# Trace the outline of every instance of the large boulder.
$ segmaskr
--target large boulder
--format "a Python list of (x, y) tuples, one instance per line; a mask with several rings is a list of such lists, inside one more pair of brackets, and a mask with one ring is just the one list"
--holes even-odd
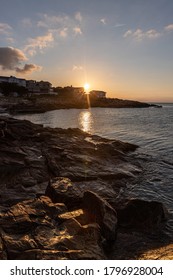
[(152, 228), (157, 226), (166, 219), (166, 211), (162, 203), (155, 201), (146, 201), (138, 199), (133, 199), (129, 201), (122, 207), (123, 208), (117, 209), (118, 219), (118, 225), (127, 228), (134, 228), (140, 231), (150, 231)]
[(117, 228), (117, 216), (116, 212), (111, 206), (108, 202), (95, 193), (91, 191), (87, 191), (84, 193), (83, 200), (83, 207), (84, 209), (88, 214), (90, 221), (98, 223), (100, 227), (103, 237), (108, 241), (114, 241), (116, 240)]
[(70, 179), (62, 177), (57, 177), (50, 181), (46, 190), (46, 195), (50, 197), (51, 198), (53, 202), (60, 202), (65, 203), (68, 208), (70, 209), (77, 208), (81, 205), (83, 193), (82, 192)]

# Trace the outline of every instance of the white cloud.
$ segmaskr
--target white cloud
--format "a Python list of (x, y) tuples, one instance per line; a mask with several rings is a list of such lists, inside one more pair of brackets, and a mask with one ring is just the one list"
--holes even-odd
[(137, 40), (141, 40), (145, 38), (145, 32), (140, 29), (138, 29), (132, 33), (132, 36)]
[(75, 15), (75, 19), (80, 22), (82, 22), (82, 16), (80, 12), (77, 12)]
[(125, 26), (126, 24), (121, 23), (117, 23), (115, 26), (116, 28)]
[(60, 27), (68, 24), (69, 20), (69, 17), (66, 15), (61, 15), (55, 16), (46, 14), (42, 14), (44, 15), (41, 15), (41, 20), (37, 22), (37, 26), (40, 27), (47, 28), (47, 29)]
[(74, 27), (73, 30), (76, 36), (77, 35), (82, 35), (82, 32), (80, 27)]
[(123, 36), (124, 38), (131, 37), (138, 41), (141, 41), (145, 39), (155, 39), (161, 36), (162, 34), (156, 30), (154, 29), (150, 29), (146, 31), (144, 31), (140, 29), (136, 29), (135, 31), (129, 30), (125, 32)]
[(48, 33), (52, 33), (52, 36), (54, 36), (54, 39), (58, 39), (57, 36), (58, 34), (61, 38), (65, 38), (68, 36), (72, 36), (73, 34), (78, 35), (82, 35), (82, 31), (80, 25), (82, 21), (82, 16), (80, 12), (78, 12), (72, 17), (71, 17), (65, 14), (62, 14), (54, 16), (46, 14), (40, 15), (42, 20), (38, 21), (37, 26), (38, 27), (46, 29)]
[(106, 25), (107, 23), (105, 18), (103, 18), (99, 21), (103, 24)]
[(68, 28), (66, 27), (61, 30), (59, 32), (60, 37), (66, 38), (68, 34)]
[(73, 69), (71, 70), (76, 71), (80, 71), (84, 70), (83, 66), (79, 65), (73, 65)]
[(168, 24), (170, 25), (165, 26), (165, 30), (168, 31), (173, 31), (173, 24)]
[(156, 29), (151, 29), (149, 30), (145, 33), (145, 36), (148, 38), (154, 39), (157, 38), (161, 36), (161, 33), (155, 30)]
[(39, 36), (35, 38), (29, 38), (28, 40), (28, 44), (25, 46), (24, 51), (31, 55), (32, 55), (36, 54), (37, 50), (43, 50), (43, 49), (51, 46), (51, 44), (54, 40), (53, 36), (51, 32), (47, 33), (47, 34), (43, 36)]
[(12, 29), (13, 28), (9, 25), (5, 23), (0, 23), (0, 34), (5, 35), (9, 35)]
[(125, 38), (131, 35), (132, 34), (132, 30), (129, 30), (125, 32), (123, 36)]

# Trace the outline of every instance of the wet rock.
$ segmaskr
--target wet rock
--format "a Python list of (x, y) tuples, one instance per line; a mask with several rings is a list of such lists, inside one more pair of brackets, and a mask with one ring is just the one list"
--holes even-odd
[(3, 213), (1, 217), (1, 228), (2, 228), (4, 232), (9, 233), (16, 233), (14, 234), (26, 233), (36, 227), (38, 222), (43, 225), (50, 227), (52, 226), (51, 219), (50, 221), (49, 217), (56, 218), (58, 214), (59, 214), (66, 211), (66, 208), (64, 204), (54, 204), (50, 199), (50, 198), (42, 196), (41, 198), (29, 200), (17, 204), (11, 207), (5, 214)]
[(96, 194), (90, 191), (86, 191), (84, 194), (83, 200), (83, 204), (84, 210), (86, 210), (88, 214), (91, 221), (98, 223), (101, 229), (101, 232), (107, 241), (114, 241), (116, 240), (117, 228), (117, 215), (115, 210), (103, 199)]
[(1, 226), (0, 241), (0, 253), (1, 259), (8, 257), (8, 259), (39, 259), (42, 255), (44, 259), (73, 259), (71, 258), (80, 259), (101, 259), (106, 258), (103, 251), (100, 241), (101, 238), (99, 225), (95, 224), (89, 224), (81, 225), (80, 222), (75, 219), (78, 216), (77, 213), (70, 217), (66, 214), (66, 219), (62, 219), (61, 215), (67, 211), (65, 205), (61, 203), (53, 203), (48, 197), (44, 196), (39, 198), (31, 200), (27, 200), (14, 205), (9, 209), (4, 209), (1, 212), (0, 222)]
[(117, 209), (118, 219), (118, 224), (123, 227), (127, 228), (134, 229), (134, 228), (139, 231), (151, 231), (153, 227), (159, 226), (161, 222), (165, 221), (166, 217), (166, 211), (162, 203), (154, 201), (149, 202), (137, 199), (135, 199), (128, 201), (121, 209)]
[(69, 209), (76, 208), (81, 205), (82, 197), (82, 193), (80, 189), (76, 187), (76, 185), (75, 184), (71, 182), (71, 180), (67, 178), (60, 177), (58, 178), (54, 178), (49, 184), (46, 190), (46, 195), (50, 197), (51, 198), (53, 202), (62, 202), (66, 204)]

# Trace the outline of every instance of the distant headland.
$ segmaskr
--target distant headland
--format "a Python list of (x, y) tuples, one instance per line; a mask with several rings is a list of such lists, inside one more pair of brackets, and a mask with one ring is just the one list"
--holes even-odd
[(90, 107), (113, 108), (134, 108), (157, 107), (162, 107), (157, 105), (136, 101), (119, 99), (117, 98), (106, 98), (106, 92), (101, 90), (93, 90), (86, 94), (84, 87), (75, 87), (71, 86), (61, 87), (52, 87), (51, 83), (47, 81), (41, 81), (27, 80), (10, 76), (11, 77), (0, 76), (0, 105), (1, 111), (5, 110), (11, 113), (40, 113), (45, 112), (50, 110), (61, 109), (68, 109), (73, 108), (86, 109)]

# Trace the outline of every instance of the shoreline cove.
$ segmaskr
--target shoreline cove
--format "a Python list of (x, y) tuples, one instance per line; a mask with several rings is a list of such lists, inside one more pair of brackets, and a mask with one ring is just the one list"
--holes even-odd
[[(0, 139), (1, 154), (0, 161), (0, 190), (1, 212), (0, 259), (173, 259), (173, 253), (172, 238), (165, 229), (169, 226), (169, 222), (172, 218), (172, 214), (162, 202), (150, 198), (144, 199), (133, 195), (128, 190), (135, 188), (139, 189), (148, 182), (148, 177), (152, 166), (157, 163), (152, 157), (139, 153), (137, 145), (113, 139), (111, 140), (79, 130), (78, 128), (68, 129), (44, 127), (25, 120), (19, 120), (1, 116), (0, 121), (1, 134)], [(156, 184), (158, 178), (154, 177)]]

